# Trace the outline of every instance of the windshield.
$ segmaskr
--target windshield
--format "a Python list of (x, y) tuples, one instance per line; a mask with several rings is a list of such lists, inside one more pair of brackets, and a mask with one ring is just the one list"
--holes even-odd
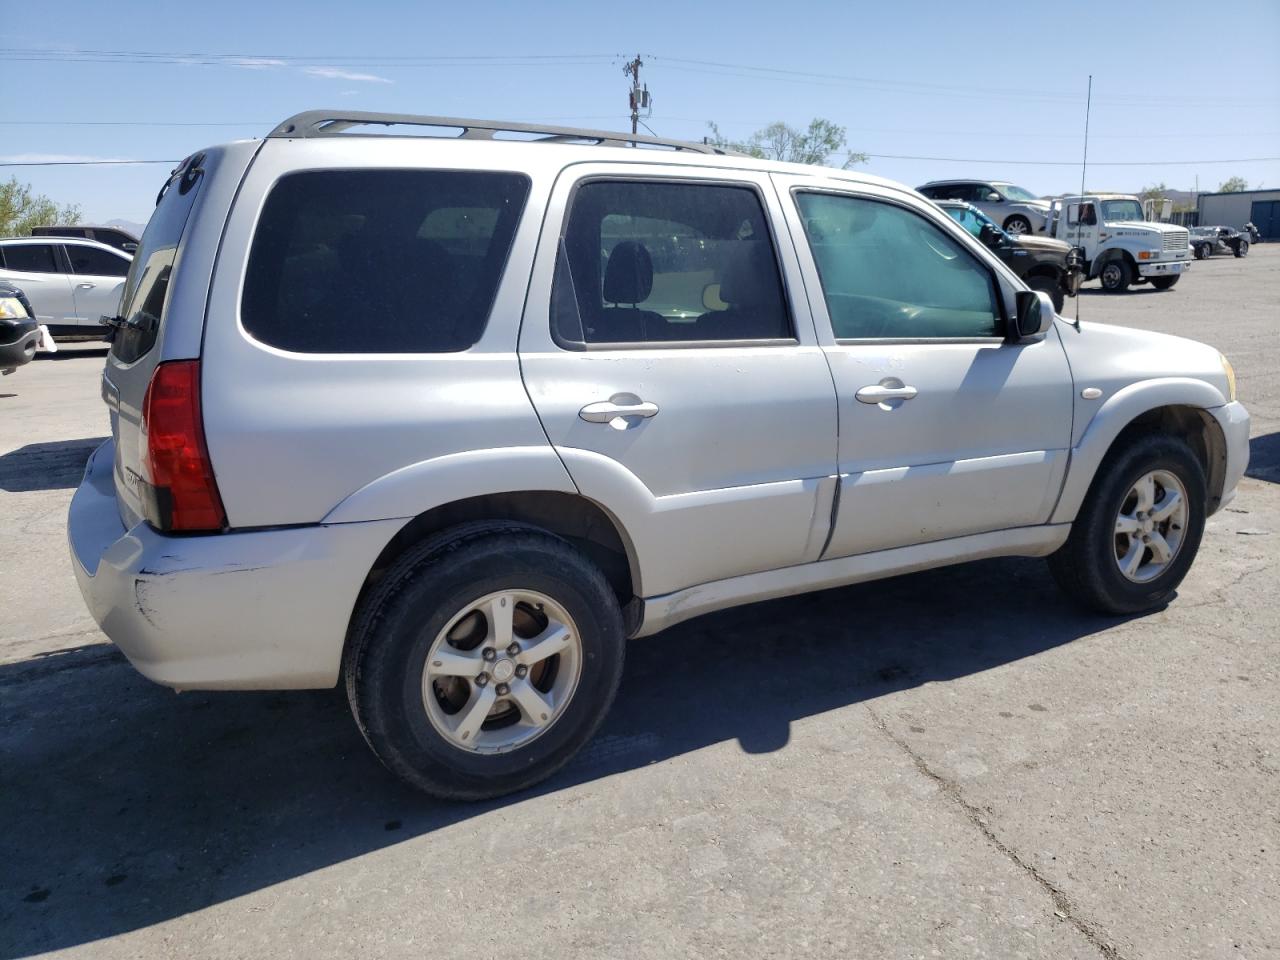
[(1017, 201), (1034, 201), (1038, 199), (1036, 195), (1022, 187), (1016, 185), (1004, 183), (997, 183), (992, 185), (1004, 194), (1007, 199)]
[(1124, 200), (1102, 200), (1102, 213), (1104, 222), (1129, 221), (1141, 221), (1145, 218), (1140, 204), (1137, 200), (1128, 199)]

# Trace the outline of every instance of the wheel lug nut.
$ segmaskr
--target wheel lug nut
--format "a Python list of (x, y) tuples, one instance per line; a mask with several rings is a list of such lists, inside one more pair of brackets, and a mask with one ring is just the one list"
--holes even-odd
[(482, 652), (482, 656), (485, 661), (493, 661), (497, 655), (493, 648), (484, 648)]
[(528, 668), (524, 665), (518, 665), (516, 669), (516, 676), (519, 678), (524, 678), (528, 672)]
[(486, 686), (489, 681), (489, 677), (487, 673), (482, 673), (477, 676), (475, 681), (476, 685), (481, 687)]
[(512, 642), (506, 649), (507, 654), (514, 657), (520, 653), (520, 647), (518, 643)]
[(496, 692), (498, 696), (506, 696), (509, 692), (509, 686), (506, 684), (498, 684), (496, 688)]

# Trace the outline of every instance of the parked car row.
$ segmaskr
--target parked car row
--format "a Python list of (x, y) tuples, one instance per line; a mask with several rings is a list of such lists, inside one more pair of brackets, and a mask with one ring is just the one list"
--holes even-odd
[[(68, 515), (71, 562), (90, 613), (144, 675), (175, 688), (319, 688), (342, 682), (361, 734), (388, 769), (416, 788), (451, 798), (485, 798), (530, 786), (565, 765), (597, 730), (620, 682), (626, 641), (716, 609), (984, 557), (1043, 556), (1068, 594), (1097, 611), (1126, 615), (1169, 603), (1197, 553), (1206, 517), (1230, 503), (1249, 456), (1249, 425), (1228, 360), (1206, 344), (1105, 324), (1060, 324), (1048, 290), (1028, 290), (1001, 254), (1006, 216), (973, 233), (914, 190), (877, 178), (726, 153), (712, 146), (598, 132), (434, 117), (315, 113), (288, 118), (263, 139), (210, 147), (179, 165), (162, 191), (131, 272), (101, 383), (113, 436), (92, 455)], [(1091, 263), (1124, 263), (1121, 276), (1172, 280), (1172, 236), (1080, 197), (1060, 211), (1065, 243), (1044, 248), (1046, 261), (1071, 271), (1071, 246), (1086, 246)], [(1084, 233), (1117, 219), (1134, 243), (1120, 248)], [(358, 135), (391, 124), (428, 132), (390, 138)]]
[(33, 308), (37, 321), (45, 325), (53, 336), (61, 338), (103, 338), (107, 332), (102, 319), (117, 314), (125, 279), (132, 262), (132, 256), (104, 243), (86, 239), (32, 236), (0, 239), (0, 280), (22, 288)]
[(1225, 226), (1204, 226), (1190, 228), (1190, 243), (1196, 259), (1203, 260), (1216, 253), (1229, 253), (1238, 258), (1247, 256), (1250, 245), (1251, 235)]

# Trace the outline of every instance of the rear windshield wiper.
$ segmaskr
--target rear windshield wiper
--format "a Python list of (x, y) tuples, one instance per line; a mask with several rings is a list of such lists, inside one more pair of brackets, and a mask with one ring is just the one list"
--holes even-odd
[(117, 330), (131, 329), (149, 332), (155, 325), (154, 318), (145, 313), (140, 312), (130, 319), (120, 315), (110, 316), (100, 316), (99, 323)]

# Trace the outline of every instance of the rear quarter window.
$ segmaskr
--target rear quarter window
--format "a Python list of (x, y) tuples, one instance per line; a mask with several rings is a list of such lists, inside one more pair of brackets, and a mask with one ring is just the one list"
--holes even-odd
[(283, 177), (267, 197), (252, 243), (241, 302), (241, 320), (246, 331), (262, 343), (299, 353), (434, 353), (466, 350), (480, 339), (494, 301), (530, 185), (523, 174), (503, 172), (387, 170), (301, 172)]

